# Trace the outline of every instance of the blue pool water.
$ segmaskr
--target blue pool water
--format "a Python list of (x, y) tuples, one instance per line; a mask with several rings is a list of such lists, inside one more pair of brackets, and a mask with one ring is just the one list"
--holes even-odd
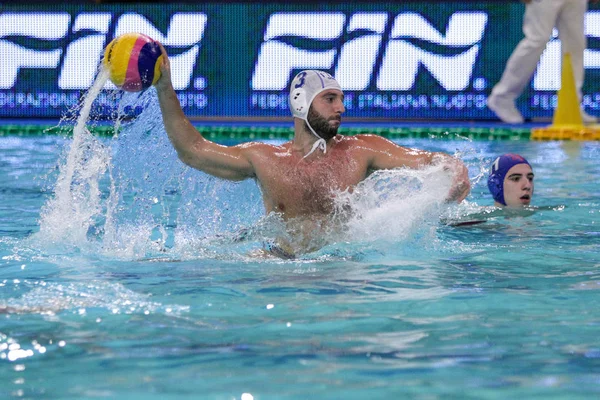
[[(364, 399), (403, 398), (420, 399), (591, 398), (600, 396), (600, 144), (588, 142), (474, 142), (467, 140), (401, 140), (401, 145), (460, 154), (469, 166), (473, 192), (461, 206), (441, 203), (434, 171), (380, 174), (366, 181), (360, 196), (349, 200), (363, 216), (324, 248), (291, 261), (253, 256), (265, 238), (277, 233), (278, 223), (264, 218), (259, 192), (252, 181), (233, 184), (210, 178), (179, 163), (153, 111), (133, 123), (124, 123), (120, 137), (102, 139), (86, 136), (75, 141), (58, 136), (0, 138), (0, 372), (0, 398), (57, 399), (125, 398), (130, 399)], [(519, 152), (529, 159), (536, 173), (535, 212), (516, 216), (494, 215), (487, 223), (466, 227), (449, 227), (441, 221), (479, 212), (493, 203), (482, 177), (495, 155), (505, 152)], [(237, 240), (241, 228), (251, 231), (249, 238)]]

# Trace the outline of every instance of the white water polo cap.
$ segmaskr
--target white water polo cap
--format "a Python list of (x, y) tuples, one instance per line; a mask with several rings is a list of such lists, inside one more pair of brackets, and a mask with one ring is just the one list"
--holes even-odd
[(310, 107), (315, 97), (320, 93), (329, 89), (335, 89), (342, 92), (341, 87), (334, 77), (327, 72), (315, 70), (304, 70), (297, 74), (290, 85), (289, 102), (290, 108), (293, 116), (304, 120), (310, 130), (318, 139), (314, 144), (312, 148), (304, 157), (305, 158), (312, 154), (318, 147), (326, 154), (326, 141), (314, 131), (307, 118)]
[(334, 89), (342, 91), (341, 87), (334, 77), (327, 72), (315, 70), (304, 70), (297, 74), (290, 85), (289, 102), (292, 115), (306, 121), (309, 109), (315, 97), (320, 93), (329, 89)]

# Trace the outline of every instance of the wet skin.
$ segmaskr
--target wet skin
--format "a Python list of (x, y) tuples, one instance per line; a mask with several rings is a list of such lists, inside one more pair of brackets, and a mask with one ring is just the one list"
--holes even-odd
[(277, 212), (286, 220), (310, 220), (309, 226), (335, 210), (335, 192), (350, 190), (375, 170), (405, 167), (417, 169), (432, 164), (440, 164), (452, 173), (452, 184), (446, 200), (460, 202), (470, 193), (470, 185), (467, 168), (461, 161), (444, 153), (430, 152), (402, 147), (380, 136), (367, 134), (348, 137), (336, 134), (345, 111), (342, 92), (334, 88), (319, 93), (311, 103), (308, 119), (312, 127), (326, 142), (326, 151), (317, 150), (310, 153), (318, 138), (309, 130), (305, 120), (294, 118), (294, 138), (281, 146), (258, 142), (249, 142), (234, 146), (223, 146), (205, 139), (194, 127), (184, 113), (171, 83), (169, 60), (163, 48), (163, 61), (161, 65), (161, 77), (156, 85), (157, 92), (166, 131), (181, 160), (188, 165), (217, 177), (234, 181), (246, 179), (255, 179), (261, 188), (266, 213)]
[(528, 164), (517, 164), (510, 169), (505, 176), (503, 184), (504, 190), (504, 199), (507, 207), (521, 207), (523, 206), (530, 205), (534, 190), (534, 175), (531, 168)]

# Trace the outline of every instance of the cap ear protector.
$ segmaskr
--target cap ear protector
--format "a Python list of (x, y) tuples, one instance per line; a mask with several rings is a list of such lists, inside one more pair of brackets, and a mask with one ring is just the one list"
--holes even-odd
[(501, 180), (497, 174), (491, 174), (488, 178), (488, 188), (493, 197), (495, 201), (499, 202), (501, 204), (506, 205), (504, 200), (503, 187), (503, 176)]
[(306, 114), (308, 106), (307, 102), (307, 98), (306, 89), (299, 87), (301, 88), (294, 88), (290, 94), (290, 105), (292, 109), (293, 114)]
[(298, 73), (291, 82), (289, 96), (289, 105), (293, 116), (307, 121), (308, 111), (313, 101), (318, 94), (326, 90), (331, 89), (342, 91), (340, 86), (333, 76), (326, 72), (317, 70), (305, 70)]

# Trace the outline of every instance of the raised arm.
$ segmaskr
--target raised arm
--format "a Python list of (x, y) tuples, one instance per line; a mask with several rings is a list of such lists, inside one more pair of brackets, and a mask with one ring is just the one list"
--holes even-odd
[(445, 153), (439, 152), (432, 152), (408, 148), (400, 146), (385, 138), (375, 135), (361, 135), (361, 140), (365, 141), (365, 148), (369, 149), (370, 154), (368, 162), (369, 169), (389, 169), (402, 167), (419, 168), (429, 165), (443, 165), (445, 170), (449, 170), (453, 172), (453, 177), (452, 186), (446, 200), (460, 202), (466, 198), (470, 191), (470, 183), (468, 175), (468, 170), (462, 161)]
[(161, 67), (161, 76), (156, 85), (157, 92), (165, 129), (171, 142), (176, 150), (181, 161), (190, 166), (220, 178), (232, 180), (240, 180), (254, 176), (254, 168), (249, 158), (254, 144), (245, 144), (234, 146), (224, 146), (205, 139), (193, 126), (184, 113), (174, 90), (171, 79), (170, 63), (165, 49), (161, 46), (163, 57)]

